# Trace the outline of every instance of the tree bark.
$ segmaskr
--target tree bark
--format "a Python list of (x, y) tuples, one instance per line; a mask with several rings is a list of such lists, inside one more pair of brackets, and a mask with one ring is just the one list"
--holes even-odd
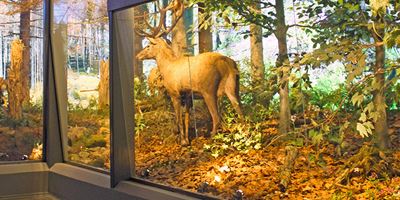
[[(199, 28), (199, 53), (210, 52), (213, 50), (213, 44), (211, 28), (209, 26), (207, 29)], [(204, 10), (203, 8), (205, 7), (204, 3), (198, 3), (199, 16), (200, 14), (204, 14)], [(208, 18), (207, 16), (206, 18)], [(201, 21), (200, 23), (202, 23)]]
[[(258, 25), (254, 24), (250, 24), (250, 30), (251, 62), (252, 84), (252, 88), (254, 88), (253, 95), (253, 102), (254, 104), (259, 103), (261, 103), (259, 98), (257, 98), (264, 88), (262, 87), (265, 73), (263, 54), (263, 42), (262, 27)], [(255, 3), (254, 7), (258, 10), (260, 10), (260, 4), (256, 3)]]
[[(22, 8), (23, 11), (20, 14), (20, 38), (22, 42), (24, 45), (22, 63), (21, 72), (21, 76), (23, 77), (21, 81), (22, 87), (22, 99), (23, 105), (27, 105), (29, 103), (30, 99), (30, 82), (31, 78), (30, 61), (30, 29), (31, 31), (30, 24), (30, 19), (31, 13), (30, 9)], [(27, 0), (24, 0), (20, 3), (24, 4), (29, 2)]]
[(288, 28), (285, 23), (284, 2), (283, 0), (276, 0), (276, 4), (277, 24), (275, 35), (278, 41), (278, 47), (279, 51), (277, 60), (276, 65), (277, 68), (281, 68), (279, 78), (280, 78), (279, 83), (280, 106), (279, 119), (279, 133), (288, 133), (290, 130), (290, 119), (291, 113), (290, 115), (289, 94), (289, 83), (290, 69), (288, 56), (287, 43), (287, 30)]
[[(139, 78), (141, 82), (144, 80), (143, 63), (143, 62), (137, 59), (136, 58), (137, 55), (143, 48), (142, 42), (144, 38), (141, 36), (137, 34), (135, 34), (134, 41), (134, 54), (133, 59), (134, 59), (133, 63), (134, 71), (134, 76), (135, 78)], [(146, 10), (146, 6), (142, 5), (144, 6), (140, 6), (133, 8), (135, 9), (134, 14), (136, 16), (143, 16)]]
[[(173, 30), (172, 31), (172, 44), (171, 46), (174, 53), (177, 57), (185, 56), (184, 55), (188, 49), (187, 41), (186, 30), (184, 19), (184, 17), (182, 17), (177, 23)], [(174, 12), (173, 19), (175, 22), (176, 18), (175, 13)]]
[(99, 109), (101, 110), (107, 108), (109, 105), (109, 61), (107, 60), (103, 60), (101, 61), (100, 62), (100, 81), (98, 86), (99, 102)]
[(23, 59), (24, 59), (23, 54), (24, 45), (22, 41), (17, 39), (12, 42), (11, 47), (11, 64), (8, 70), (8, 83), (7, 88), (8, 92), (9, 112), (9, 116), (13, 119), (18, 120), (22, 118), (22, 107), (24, 94), (23, 81), (25, 79), (22, 75)]
[[(385, 48), (382, 44), (382, 46), (375, 46), (375, 64), (373, 69), (375, 76), (374, 78), (376, 82), (376, 89), (373, 93), (373, 103), (376, 110), (379, 116), (378, 120), (375, 122), (376, 142), (381, 149), (385, 149), (390, 148), (390, 141), (388, 132), (387, 115), (386, 109), (385, 86)], [(384, 29), (381, 28), (376, 30), (376, 32), (372, 30), (373, 37), (376, 43), (381, 42), (384, 37), (385, 33)], [(379, 35), (376, 35), (378, 31)]]

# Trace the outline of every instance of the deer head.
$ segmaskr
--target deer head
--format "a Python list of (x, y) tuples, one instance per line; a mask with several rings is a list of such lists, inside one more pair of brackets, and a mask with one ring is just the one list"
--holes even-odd
[(136, 57), (138, 60), (155, 59), (157, 55), (158, 55), (167, 49), (170, 49), (169, 45), (168, 45), (164, 39), (160, 38), (152, 38), (148, 37), (149, 43)]

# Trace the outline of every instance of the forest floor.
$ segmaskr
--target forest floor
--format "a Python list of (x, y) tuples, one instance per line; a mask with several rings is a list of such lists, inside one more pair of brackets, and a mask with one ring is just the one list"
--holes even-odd
[[(243, 199), (372, 199), (400, 199), (400, 177), (398, 177), (400, 170), (400, 114), (391, 113), (390, 129), (393, 151), (386, 154), (380, 151), (378, 155), (385, 158), (378, 162), (398, 174), (390, 177), (380, 174), (372, 169), (364, 169), (364, 166), (374, 165), (373, 159), (360, 159), (365, 163), (358, 164), (354, 159), (364, 142), (361, 137), (354, 136), (345, 138), (350, 147), (341, 156), (337, 155), (337, 149), (334, 144), (328, 144), (318, 146), (308, 145), (298, 147), (298, 156), (294, 163), (290, 184), (284, 189), (280, 187), (281, 177), (280, 172), (285, 162), (287, 141), (278, 141), (270, 145), (266, 144), (259, 150), (251, 150), (247, 152), (233, 151), (214, 157), (204, 148), (204, 144), (211, 144), (212, 140), (207, 137), (194, 138), (191, 142), (191, 146), (183, 147), (178, 144), (174, 127), (172, 112), (168, 115), (157, 114), (153, 113), (154, 119), (147, 119), (146, 127), (136, 137), (136, 172), (139, 177), (161, 184), (212, 195), (222, 199), (241, 199), (238, 189), (244, 193)], [(276, 119), (265, 120), (262, 126), (264, 137), (274, 138), (278, 135)]]
[(8, 118), (5, 114), (4, 108), (0, 108), (0, 161), (10, 161), (33, 160), (38, 160), (42, 159), (41, 154), (43, 136), (42, 119), (42, 113), (41, 109), (37, 109), (33, 107), (32, 108), (24, 110), (23, 117), (21, 120), (15, 120)]

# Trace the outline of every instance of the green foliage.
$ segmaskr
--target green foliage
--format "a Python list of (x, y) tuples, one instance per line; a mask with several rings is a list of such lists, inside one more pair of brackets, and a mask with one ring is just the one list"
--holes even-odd
[(135, 113), (135, 133), (138, 134), (141, 132), (147, 127), (145, 121), (143, 114), (144, 113)]
[(221, 155), (225, 154), (229, 151), (236, 150), (236, 151), (247, 152), (252, 149), (257, 150), (262, 148), (263, 139), (262, 134), (260, 128), (260, 124), (241, 124), (238, 123), (234, 124), (228, 124), (226, 128), (226, 132), (217, 134), (213, 138), (213, 143), (204, 145), (204, 150), (211, 152), (212, 157), (217, 157)]
[[(253, 83), (251, 72), (251, 65), (250, 60), (246, 58), (242, 60), (239, 64), (240, 78), (240, 90), (241, 102), (244, 109), (250, 113), (253, 113), (249, 116), (252, 120), (257, 122), (264, 119), (268, 118), (272, 116), (276, 113), (278, 107), (277, 103), (277, 99), (274, 99), (274, 96), (277, 92), (277, 88), (276, 81), (277, 77), (271, 66), (273, 66), (272, 62), (266, 61), (265, 70), (265, 78), (257, 83)], [(231, 105), (224, 101), (223, 107), (229, 106)]]
[[(331, 91), (327, 91), (323, 89), (319, 91), (316, 87), (311, 91), (310, 98), (310, 104), (318, 106), (321, 109), (326, 109), (329, 111), (335, 111), (339, 109), (342, 109), (348, 112), (354, 110), (349, 100), (346, 99), (347, 93), (346, 87), (342, 84), (343, 85), (340, 85), (338, 89)], [(339, 108), (340, 103), (344, 100), (344, 102), (342, 108)]]
[(388, 48), (399, 48), (400, 46), (400, 28), (394, 28), (392, 31), (385, 35), (384, 41), (386, 45), (387, 43)]
[[(263, 34), (266, 36), (272, 35), (275, 28), (271, 25), (276, 23), (276, 17), (275, 12), (270, 10), (275, 6), (268, 1), (260, 1), (259, 3), (261, 9), (269, 9), (268, 14), (264, 14), (255, 9), (255, 4), (253, 0), (243, 0), (239, 1), (225, 0), (190, 0), (191, 4), (203, 3), (205, 5), (204, 9), (205, 13), (209, 15), (215, 12), (220, 19), (224, 19), (225, 25), (236, 27), (238, 24), (245, 25), (252, 23), (259, 25), (265, 29)], [(209, 23), (204, 23), (203, 27), (209, 26)], [(249, 31), (245, 33), (249, 36)], [(199, 17), (202, 19), (205, 17)]]
[(77, 90), (73, 90), (75, 91), (72, 91), (72, 97), (76, 100), (81, 100), (81, 98), (79, 92)]
[(386, 96), (387, 96), (387, 100), (386, 104), (387, 104), (390, 110), (398, 110), (400, 107), (400, 83), (395, 83), (397, 84), (392, 85), (388, 88)]
[(278, 115), (279, 107), (279, 100), (276, 98), (272, 98), (274, 99), (271, 99), (267, 106), (263, 105), (258, 103), (254, 105), (246, 107), (246, 111), (249, 113), (251, 113), (251, 115), (247, 116), (252, 122), (262, 122), (268, 119), (275, 118), (273, 117)]
[(146, 82), (142, 81), (138, 78), (134, 78), (134, 96), (135, 100), (140, 100), (144, 99), (149, 96), (148, 95), (149, 93), (147, 85), (149, 85)]
[(22, 118), (20, 119), (16, 119), (10, 118), (5, 110), (1, 109), (0, 110), (0, 125), (6, 127), (10, 127), (14, 128), (21, 127), (30, 127), (37, 126), (38, 124), (38, 122), (36, 122), (24, 113)]

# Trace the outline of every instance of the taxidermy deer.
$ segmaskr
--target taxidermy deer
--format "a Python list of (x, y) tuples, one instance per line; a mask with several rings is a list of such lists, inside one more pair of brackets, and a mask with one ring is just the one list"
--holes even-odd
[[(151, 27), (149, 22), (145, 22), (147, 27), (151, 30), (151, 34), (141, 29), (135, 28), (138, 34), (145, 37), (149, 40), (150, 44), (141, 51), (136, 57), (138, 60), (152, 59), (156, 60), (158, 68), (163, 79), (163, 84), (168, 93), (171, 98), (175, 112), (179, 132), (182, 145), (189, 145), (188, 129), (189, 115), (189, 106), (185, 105), (186, 113), (185, 120), (186, 128), (184, 125), (181, 110), (181, 95), (188, 97), (192, 91), (201, 95), (204, 99), (212, 118), (213, 126), (211, 135), (217, 134), (216, 133), (221, 121), (217, 103), (217, 97), (226, 95), (229, 99), (237, 113), (242, 117), (242, 112), (240, 107), (239, 86), (239, 73), (235, 61), (218, 53), (211, 52), (189, 57), (184, 56), (180, 57), (175, 56), (171, 47), (161, 36), (169, 33), (174, 27), (183, 14), (184, 6), (179, 0), (175, 0), (165, 8), (161, 8), (157, 5), (160, 12), (160, 22), (157, 27)], [(169, 28), (165, 27), (164, 21), (168, 10), (172, 10), (175, 15), (175, 20)]]

